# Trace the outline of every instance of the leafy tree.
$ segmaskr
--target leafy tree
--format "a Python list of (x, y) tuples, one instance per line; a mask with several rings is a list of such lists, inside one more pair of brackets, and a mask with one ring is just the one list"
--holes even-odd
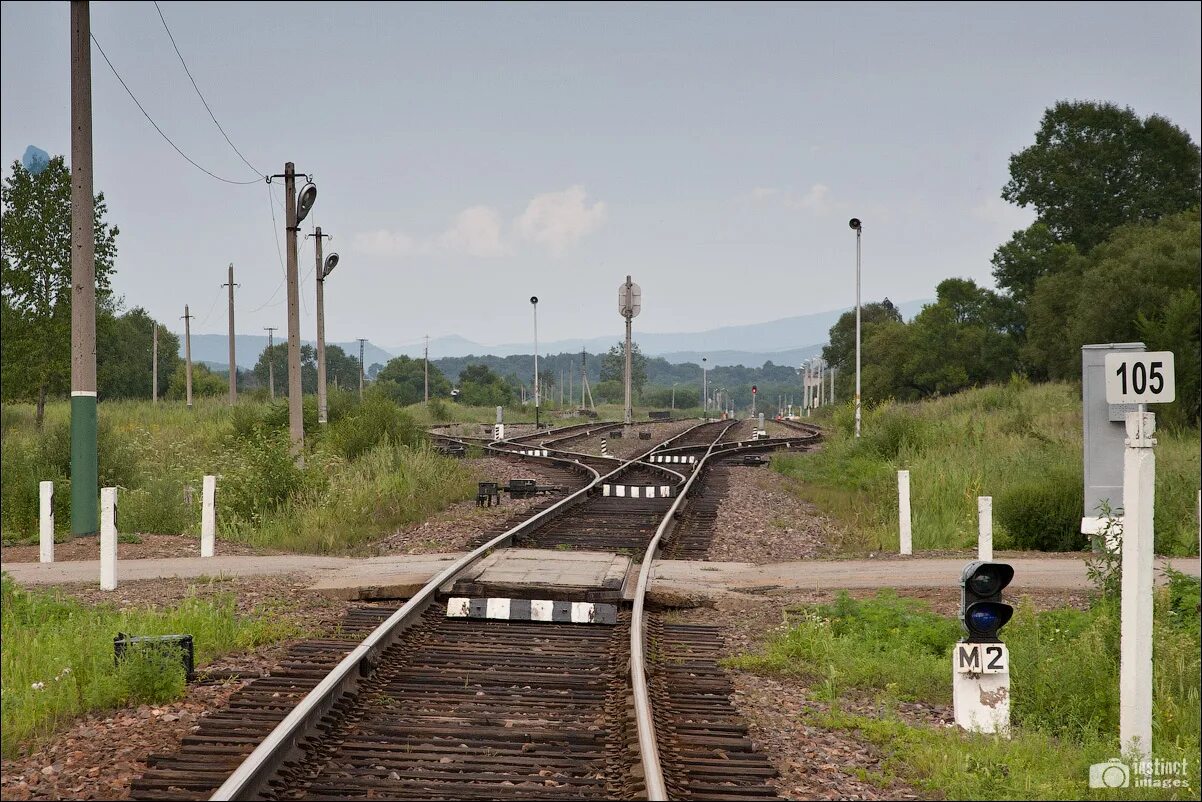
[(159, 332), (158, 369), (159, 395), (166, 396), (172, 375), (179, 363), (179, 338), (151, 318), (145, 310), (139, 307), (119, 316), (104, 313), (98, 316), (97, 327), (98, 394), (102, 398), (151, 398), (153, 347), (153, 330), (157, 325)]
[(340, 346), (328, 344), (325, 347), (326, 375), (327, 383), (331, 386), (335, 385), (345, 388), (357, 388), (359, 380), (359, 363), (357, 358), (347, 354)]
[[(0, 290), (3, 340), (2, 371), (3, 398), (36, 398), (36, 422), (41, 427), (47, 395), (66, 393), (70, 385), (71, 300), (71, 177), (63, 156), (55, 156), (38, 175), (29, 174), (18, 160), (13, 162), (11, 175), (0, 188)], [(107, 209), (102, 192), (93, 201), (97, 309), (112, 311), (110, 283), (114, 267), (118, 229), (105, 223)]]
[[(253, 373), (258, 383), (264, 387), (268, 386), (270, 372), (274, 371), (275, 395), (287, 395), (289, 386), (288, 367), (288, 344), (284, 342), (264, 348), (253, 369)], [(300, 351), (302, 393), (316, 393), (317, 382), (316, 351), (312, 345), (302, 343)], [(358, 388), (357, 372), (352, 386)], [(327, 346), (327, 359), (331, 349), (338, 346)], [(327, 375), (327, 380), (332, 384), (334, 380)]]
[(992, 258), (993, 273), (998, 289), (1006, 292), (1021, 305), (1027, 305), (1038, 278), (1065, 270), (1078, 255), (1075, 245), (1058, 242), (1046, 224), (1037, 222), (1026, 229), (1015, 232), (1011, 240), (999, 247)]
[(1197, 394), (1199, 353), (1198, 317), (1194, 314), (1202, 288), (1202, 238), (1198, 208), (1165, 218), (1153, 225), (1129, 225), (1116, 230), (1108, 241), (1094, 250), (1078, 269), (1040, 279), (1032, 299), (1028, 348), (1036, 359), (1042, 359), (1051, 378), (1072, 380), (1080, 377), (1080, 348), (1082, 344), (1137, 341), (1146, 336), (1149, 347), (1175, 351), (1179, 399), (1167, 413), (1178, 422), (1198, 422)]
[[(855, 382), (855, 339), (856, 315), (854, 309), (842, 314), (829, 331), (829, 344), (823, 347), (822, 358), (830, 365), (836, 368), (836, 382), (838, 395), (846, 399), (853, 398)], [(884, 323), (903, 323), (900, 311), (886, 298), (881, 302), (864, 304), (861, 309), (861, 355), (863, 363), (864, 344), (873, 328)], [(727, 378), (728, 388), (752, 383), (740, 377), (739, 379)], [(721, 381), (716, 374), (715, 380)]]
[[(620, 342), (601, 357), (601, 364), (599, 377), (601, 382), (616, 381), (624, 386), (620, 395), (624, 400), (625, 360), (625, 342)], [(647, 359), (642, 354), (637, 342), (632, 341), (631, 350), (631, 377), (632, 393), (638, 394), (647, 380)]]
[[(378, 373), (375, 380), (378, 389), (400, 405), (406, 405), (421, 402), (424, 398), (424, 362), (404, 355), (390, 360)], [(432, 362), (429, 371), (430, 397), (449, 397), (451, 388), (450, 383)]]
[[(228, 376), (214, 373), (207, 365), (198, 362), (193, 364), (192, 388), (193, 398), (220, 396), (228, 394)], [(186, 400), (186, 362), (180, 361), (170, 378), (167, 390), (167, 397), (176, 400)]]
[(1115, 228), (1129, 223), (1148, 222), (1191, 208), (1199, 203), (1202, 171), (1199, 149), (1187, 132), (1157, 114), (1141, 120), (1132, 109), (1088, 101), (1061, 101), (1045, 112), (1033, 145), (1010, 157), (1010, 179), (1001, 192), (1004, 199), (1024, 207), (1032, 206), (1058, 242), (1071, 244), (1084, 254), (1104, 241)]
[(464, 368), (459, 375), (460, 403), (476, 406), (493, 406), (511, 404), (514, 398), (513, 390), (502, 377), (496, 374), (484, 364), (472, 364)]

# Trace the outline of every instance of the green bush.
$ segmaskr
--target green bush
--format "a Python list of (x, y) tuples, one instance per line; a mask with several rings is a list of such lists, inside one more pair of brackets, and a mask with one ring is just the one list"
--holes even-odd
[(224, 460), (226, 465), (219, 483), (221, 498), (219, 510), (223, 525), (257, 521), (264, 511), (275, 509), (302, 487), (304, 476), (290, 452), (287, 432), (264, 432), (254, 434), (246, 441), (228, 450)]
[(428, 406), (430, 414), (435, 421), (444, 422), (452, 420), (453, 416), (451, 409), (443, 399), (434, 398), (429, 401)]
[(417, 446), (423, 441), (423, 434), (411, 417), (392, 402), (381, 396), (374, 395), (369, 397), (338, 422), (329, 424), (323, 439), (325, 446), (333, 452), (348, 460), (354, 460), (380, 444)]
[(882, 459), (892, 461), (897, 459), (905, 451), (912, 453), (922, 453), (928, 437), (927, 425), (916, 410), (891, 404), (886, 404), (871, 411), (862, 428), (862, 436), (859, 442), (859, 448), (867, 450)]
[(1079, 551), (1087, 545), (1087, 537), (1080, 532), (1081, 512), (1083, 508), (1083, 481), (1080, 474), (1052, 471), (1041, 477), (1029, 478), (1010, 485), (996, 500), (995, 511), (997, 519), (1008, 535), (1010, 544), (1017, 549), (1052, 551)]

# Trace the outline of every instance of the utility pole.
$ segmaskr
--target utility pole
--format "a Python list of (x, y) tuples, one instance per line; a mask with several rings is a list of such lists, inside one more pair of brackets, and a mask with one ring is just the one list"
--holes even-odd
[(428, 404), (429, 398), (429, 369), (428, 352), (429, 336), (425, 334), (424, 355), (424, 403)]
[(359, 400), (362, 401), (364, 392), (364, 377), (365, 373), (364, 368), (364, 344), (366, 340), (365, 338), (358, 338), (359, 346)]
[(274, 388), (274, 360), (273, 337), (273, 332), (279, 327), (263, 327), (268, 333), (269, 338), (268, 355), (269, 381), (269, 394), (270, 400), (274, 401), (275, 397)]
[(285, 165), (286, 255), (287, 304), (288, 318), (288, 384), (289, 430), (292, 454), (299, 460), (303, 459), (303, 449), (304, 437), (299, 306), (298, 245), (297, 241), (298, 215), (294, 163), (288, 161)]
[(323, 237), (331, 237), (322, 233), (321, 227), (317, 226), (314, 230), (316, 262), (315, 272), (316, 278), (317, 348), (317, 364), (318, 418), (320, 424), (325, 424), (327, 420), (327, 399), (324, 322), (324, 282), (326, 273), (323, 261)]
[(158, 396), (157, 388), (158, 376), (158, 325), (157, 321), (152, 321), (153, 324), (152, 329), (152, 403), (157, 404)]
[(856, 368), (855, 394), (854, 401), (854, 436), (858, 439), (861, 435), (861, 296), (861, 245), (862, 223), (858, 218), (852, 218), (849, 222), (850, 227), (856, 231), (856, 348), (855, 352)]
[(230, 263), (228, 269), (228, 283), (222, 286), (228, 286), (228, 333), (229, 341), (229, 403), (232, 405), (236, 403), (237, 393), (237, 369), (235, 351), (234, 289), (235, 285), (233, 278), (233, 264)]
[(185, 350), (186, 372), (186, 404), (187, 408), (191, 409), (193, 404), (192, 395), (192, 365), (190, 345), (190, 321), (191, 317), (188, 305), (186, 304), (183, 318), (185, 322)]
[(71, 201), (72, 229), (71, 270), (72, 274), (71, 397), (71, 530), (74, 535), (89, 535), (98, 532), (97, 388), (95, 310), (95, 264), (90, 36), (90, 8), (87, 0), (71, 0)]
[(703, 412), (703, 419), (708, 419), (708, 394), (706, 368), (707, 357), (702, 357), (702, 366), (703, 386), (702, 390)]

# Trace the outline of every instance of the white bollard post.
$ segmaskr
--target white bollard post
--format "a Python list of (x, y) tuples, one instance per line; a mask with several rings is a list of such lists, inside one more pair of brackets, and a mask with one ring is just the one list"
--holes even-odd
[(899, 517), (899, 542), (901, 555), (912, 555), (912, 540), (910, 494), (910, 472), (906, 470), (898, 470)]
[(1152, 688), (1154, 528), (1153, 519), (1155, 464), (1155, 413), (1131, 412), (1126, 415), (1126, 445), (1124, 457), (1124, 525), (1122, 549), (1120, 681), (1120, 747), (1124, 755), (1139, 760), (1150, 759), (1152, 752)]
[(54, 481), (43, 481), (39, 483), (40, 497), (40, 525), (39, 529), (40, 539), (39, 561), (43, 563), (52, 563), (54, 559), (54, 534), (55, 530), (53, 505), (54, 489)]
[(993, 561), (992, 504), (992, 496), (980, 496), (978, 500), (979, 532), (978, 553), (978, 560), (985, 561)]
[(215, 553), (215, 501), (216, 475), (205, 475), (203, 479), (201, 547), (201, 557), (213, 557)]
[(117, 586), (117, 526), (116, 522), (117, 506), (117, 488), (113, 487), (101, 488), (100, 572), (100, 586), (102, 590), (115, 590)]

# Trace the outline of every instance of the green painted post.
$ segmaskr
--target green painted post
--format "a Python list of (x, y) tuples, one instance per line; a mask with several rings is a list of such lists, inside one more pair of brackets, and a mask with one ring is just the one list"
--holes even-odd
[(84, 0), (73, 0), (71, 4), (71, 182), (72, 246), (71, 255), (72, 283), (71, 382), (71, 530), (76, 536), (98, 533), (97, 401), (95, 275), (94, 248), (91, 72), (90, 65), (90, 5)]

